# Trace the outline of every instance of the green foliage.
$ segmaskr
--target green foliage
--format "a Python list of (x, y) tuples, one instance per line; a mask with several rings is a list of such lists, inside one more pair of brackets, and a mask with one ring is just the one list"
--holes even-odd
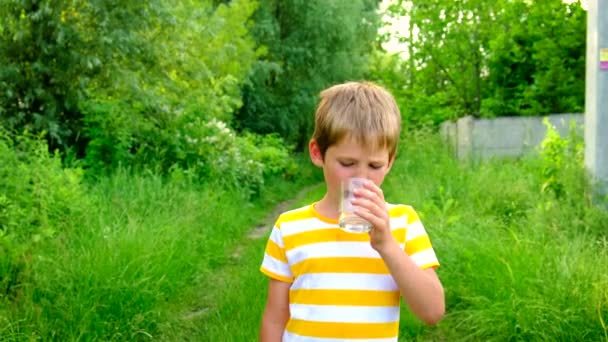
[[(408, 16), (409, 27), (401, 27), (402, 34), (398, 39), (408, 47), (406, 59), (398, 65), (400, 76), (388, 82), (390, 89), (402, 88), (409, 106), (401, 106), (406, 118), (415, 123), (422, 122), (438, 123), (448, 118), (454, 118), (470, 115), (486, 117), (518, 115), (536, 115), (582, 111), (584, 98), (585, 13), (579, 2), (567, 4), (560, 0), (540, 1), (500, 1), (462, 0), (447, 2), (438, 0), (426, 1), (400, 1), (389, 7), (388, 13), (395, 17)], [(417, 105), (426, 101), (431, 105)]]
[(407, 83), (403, 78), (407, 68), (406, 61), (404, 61), (397, 55), (392, 55), (376, 50), (372, 56), (368, 77), (387, 88), (394, 96), (401, 111), (403, 124), (406, 131), (410, 128), (420, 129), (424, 127), (435, 127), (447, 120), (456, 119), (456, 114), (453, 110), (449, 108), (449, 100), (445, 92), (437, 91), (429, 94), (425, 94), (424, 85), (412, 82)]
[(32, 252), (40, 243), (58, 236), (64, 236), (73, 232), (74, 220), (86, 206), (86, 199), (80, 185), (82, 169), (63, 169), (58, 154), (50, 155), (46, 143), (40, 137), (27, 134), (18, 136), (9, 135), (6, 131), (0, 129), (0, 301), (15, 294), (23, 280), (24, 272)]
[(243, 88), (243, 98), (244, 104), (237, 116), (237, 126), (258, 133), (278, 132), (286, 141), (296, 144), (298, 148), (303, 148), (306, 144), (312, 129), (313, 114), (319, 92), (328, 85), (342, 81), (362, 78), (365, 70), (370, 50), (377, 33), (379, 18), (376, 12), (377, 2), (368, 0), (330, 2), (318, 0), (304, 2), (299, 0), (278, 1), (274, 0), (261, 0), (259, 9), (254, 16), (255, 25), (252, 32), (259, 46), (267, 51), (266, 55), (255, 63)]
[[(0, 296), (0, 336), (7, 341), (38, 340), (98, 340), (111, 341), (156, 339), (165, 340), (189, 340), (189, 332), (182, 330), (161, 338), (165, 332), (188, 321), (192, 313), (205, 312), (210, 286), (221, 289), (222, 280), (211, 276), (212, 272), (232, 261), (232, 247), (241, 244), (249, 228), (257, 224), (278, 201), (286, 199), (301, 187), (318, 179), (305, 177), (287, 181), (281, 177), (274, 177), (255, 200), (248, 200), (245, 193), (226, 189), (219, 183), (200, 183), (197, 177), (175, 170), (168, 178), (148, 170), (140, 173), (120, 168), (110, 176), (101, 176), (93, 183), (84, 183), (76, 201), (70, 198), (70, 207), (84, 210), (61, 216), (49, 216), (49, 224), (57, 229), (57, 233), (31, 245), (17, 280), (18, 296)], [(270, 139), (264, 143), (270, 149), (281, 142)], [(59, 232), (65, 223), (70, 232)], [(3, 278), (11, 273), (2, 268)], [(1, 259), (0, 267), (4, 267), (6, 259)]]
[[(0, 297), (0, 335), (5, 340), (199, 340), (203, 341), (250, 340), (256, 339), (267, 281), (258, 268), (266, 237), (246, 238), (248, 229), (259, 225), (278, 201), (294, 196), (294, 190), (320, 180), (310, 175), (312, 167), (299, 167), (299, 176), (287, 181), (278, 175), (271, 176), (257, 198), (246, 201), (247, 195), (215, 183), (200, 183), (197, 176), (175, 167), (168, 178), (150, 171), (134, 173), (121, 168), (111, 176), (100, 176), (95, 183), (80, 185), (78, 171), (61, 170), (59, 158), (50, 156), (39, 139), (3, 135), (0, 145), (1, 198), (0, 285), (11, 290)], [(441, 263), (438, 273), (446, 290), (447, 316), (437, 327), (426, 327), (412, 317), (406, 307), (402, 307), (401, 339), (422, 341), (587, 340), (599, 341), (605, 338), (608, 315), (608, 246), (605, 225), (608, 213), (588, 200), (589, 190), (577, 153), (578, 138), (547, 137), (546, 156), (463, 164), (453, 159), (439, 138), (426, 132), (409, 132), (400, 147), (395, 164), (383, 187), (388, 202), (413, 204), (421, 216)], [(256, 147), (269, 169), (280, 166), (282, 139), (245, 135), (247, 143)], [(562, 195), (540, 190), (546, 180), (542, 170), (548, 163), (556, 167), (558, 158)], [(229, 150), (237, 136), (218, 120), (200, 124), (223, 138), (214, 142)], [(324, 194), (322, 185), (290, 208), (314, 201)], [(48, 236), (40, 233), (39, 223), (45, 220), (54, 232)], [(31, 221), (30, 212), (45, 219)], [(38, 192), (27, 191), (27, 187), (41, 188)], [(30, 210), (19, 214), (19, 205)], [(21, 187), (19, 193), (6, 187)]]
[(101, 74), (89, 91), (93, 95), (80, 106), (85, 118), (87, 135), (91, 140), (87, 147), (87, 165), (97, 168), (113, 168), (120, 164), (133, 163), (137, 165), (148, 165), (166, 171), (174, 164), (182, 161), (181, 154), (197, 155), (197, 150), (185, 151), (191, 145), (175, 143), (175, 134), (192, 129), (187, 127), (214, 119), (230, 122), (232, 113), (242, 105), (239, 86), (257, 56), (252, 40), (248, 36), (248, 19), (255, 9), (254, 2), (243, 0), (215, 7), (210, 3), (181, 2), (176, 6), (165, 2), (162, 8), (165, 19), (157, 25), (137, 32), (153, 49), (153, 54), (126, 58)]
[[(0, 4), (0, 115), (3, 126), (16, 131), (44, 132), (51, 151), (59, 148), (65, 159), (81, 159), (88, 175), (98, 176), (128, 165), (138, 169), (150, 168), (161, 173), (182, 171), (203, 178), (217, 178), (228, 187), (239, 187), (251, 195), (258, 194), (266, 179), (278, 175), (289, 176), (297, 173), (288, 155), (292, 145), (304, 146), (311, 129), (312, 113), (318, 92), (329, 84), (362, 76), (378, 24), (377, 1), (334, 2), (288, 2), (243, 0), (231, 1), (127, 1), (118, 6), (108, 0), (85, 1), (81, 0), (49, 1), (10, 0)], [(278, 133), (283, 137), (246, 134)], [(217, 130), (217, 123), (227, 123), (226, 127)], [(230, 126), (238, 127), (238, 136)]]
[(608, 317), (606, 294), (608, 278), (603, 270), (608, 266), (608, 250), (605, 243), (608, 212), (592, 204), (588, 198), (592, 190), (585, 177), (582, 165), (576, 154), (579, 138), (568, 137), (570, 147), (555, 150), (554, 157), (561, 153), (561, 163), (558, 180), (562, 183), (562, 195), (558, 197), (551, 191), (541, 191), (545, 179), (542, 171), (548, 161), (543, 156), (533, 156), (519, 160), (495, 160), (464, 164), (454, 160), (438, 136), (410, 133), (408, 141), (400, 146), (400, 153), (383, 188), (388, 201), (411, 203), (418, 210), (442, 265), (437, 271), (446, 289), (447, 317), (435, 328), (424, 327), (404, 308), (401, 331), (403, 340), (435, 341), (576, 340), (603, 340), (606, 332), (604, 323)]
[(82, 146), (83, 135), (82, 114), (79, 110), (79, 103), (87, 98), (86, 90), (103, 69), (113, 74), (112, 63), (148, 54), (149, 48), (143, 39), (134, 34), (135, 28), (146, 27), (150, 18), (155, 18), (157, 2), (147, 3), (135, 1), (122, 2), (120, 6), (114, 6), (111, 1), (102, 0), (93, 2), (77, 0), (55, 1), (39, 1), (11, 0), (2, 2), (0, 6), (1, 27), (0, 40), (0, 116), (7, 127), (18, 130), (26, 129), (35, 132), (46, 132), (52, 147)]
[(490, 71), (487, 86), (489, 93), (482, 107), (483, 115), (489, 116), (512, 115), (539, 115), (553, 113), (582, 112), (584, 101), (586, 14), (579, 3), (565, 4), (561, 1), (548, 1), (541, 3), (517, 1), (505, 4), (504, 11), (499, 15), (495, 34), (489, 43), (488, 67)]
[[(608, 219), (608, 213), (584, 200), (586, 188), (582, 191), (571, 182), (565, 184), (565, 195), (557, 200), (553, 194), (540, 191), (543, 159), (538, 156), (519, 160), (494, 160), (473, 164), (463, 164), (454, 159), (439, 137), (424, 131), (410, 131), (401, 145), (394, 166), (382, 187), (388, 202), (395, 203), (408, 203), (416, 208), (430, 236), (441, 265), (437, 270), (446, 291), (447, 315), (437, 326), (429, 327), (418, 321), (403, 305), (400, 327), (400, 340), (409, 341), (601, 341), (605, 339), (608, 316), (608, 277), (604, 271), (608, 265), (605, 223)], [(256, 340), (261, 315), (265, 302), (259, 295), (267, 290), (268, 279), (258, 269), (266, 241), (264, 236), (244, 246), (242, 255), (210, 277), (207, 295), (203, 300), (208, 310), (190, 320), (170, 325), (164, 336), (168, 339), (225, 340)], [(319, 199), (325, 193), (322, 186), (290, 207), (297, 207)], [(580, 168), (573, 160), (565, 159), (564, 167), (571, 164), (573, 170)], [(548, 200), (556, 204), (548, 212), (544, 206)], [(211, 286), (219, 278), (226, 286)], [(585, 226), (596, 230), (584, 230)]]
[(269, 135), (263, 136), (251, 134), (238, 135), (223, 122), (215, 119), (209, 121), (189, 120), (187, 124), (178, 126), (179, 130), (174, 133), (174, 142), (171, 146), (175, 147), (175, 161), (180, 168), (201, 175), (205, 179), (210, 179), (222, 184), (227, 187), (237, 189), (247, 196), (258, 195), (264, 184), (265, 179), (278, 175), (289, 175), (296, 167), (289, 153), (291, 149), (283, 143), (282, 139), (276, 135)]
[(176, 161), (165, 154), (166, 131), (175, 127), (184, 115), (206, 121), (214, 118), (229, 122), (232, 118), (232, 113), (242, 105), (240, 86), (259, 54), (249, 36), (249, 19), (256, 7), (255, 1), (243, 0), (216, 5), (209, 1), (183, 1), (178, 4), (162, 0), (122, 2), (119, 7), (110, 1), (15, 1), (4, 1), (0, 7), (2, 18), (0, 38), (0, 114), (4, 125), (10, 129), (47, 133), (52, 149), (58, 146), (64, 151), (73, 150), (78, 158), (86, 155), (86, 166), (97, 170), (133, 162), (156, 164), (162, 169)]
[(553, 126), (546, 117), (542, 122), (547, 128), (546, 138), (542, 142), (540, 146), (540, 154), (542, 158), (543, 166), (542, 175), (544, 179), (542, 187), (542, 192), (551, 192), (558, 198), (564, 196), (564, 175), (566, 175), (574, 168), (579, 170), (583, 170), (584, 154), (584, 144), (583, 139), (574, 121), (571, 122), (569, 136), (562, 138), (554, 126)]

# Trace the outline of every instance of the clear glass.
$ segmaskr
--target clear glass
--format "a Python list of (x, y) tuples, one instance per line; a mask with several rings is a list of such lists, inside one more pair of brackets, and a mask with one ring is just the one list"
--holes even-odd
[(352, 205), (351, 201), (354, 199), (354, 190), (362, 187), (366, 179), (362, 178), (350, 178), (343, 182), (341, 188), (341, 193), (339, 225), (343, 230), (353, 233), (362, 233), (369, 232), (372, 227), (371, 223), (353, 213), (359, 207)]

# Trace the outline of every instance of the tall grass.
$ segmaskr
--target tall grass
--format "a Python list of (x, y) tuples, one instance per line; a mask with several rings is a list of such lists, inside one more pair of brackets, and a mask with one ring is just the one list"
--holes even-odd
[[(150, 173), (120, 171), (112, 176), (106, 177), (84, 186), (86, 195), (81, 199), (79, 215), (73, 215), (63, 218), (70, 221), (70, 230), (38, 243), (24, 257), (28, 266), (22, 273), (17, 295), (13, 297), (0, 296), (0, 340), (14, 341), (35, 340), (83, 341), (144, 340), (157, 339), (173, 320), (204, 309), (199, 292), (206, 287), (213, 274), (230, 262), (230, 253), (251, 227), (257, 225), (279, 200), (287, 199), (291, 193), (311, 182), (316, 182), (314, 175), (304, 177), (297, 181), (278, 178), (270, 180), (260, 197), (251, 199), (235, 190), (228, 190), (208, 182), (203, 184), (180, 177), (169, 179)], [(62, 222), (54, 222), (54, 227), (60, 227)]]
[[(304, 185), (319, 182), (311, 175), (297, 182), (280, 180), (267, 183), (269, 189), (259, 198), (249, 201), (237, 192), (177, 179), (164, 179), (155, 175), (123, 172), (88, 185), (79, 210), (69, 213), (69, 230), (39, 243), (26, 258), (29, 267), (14, 298), (0, 297), (0, 337), (10, 341), (39, 340), (86, 341), (98, 340), (227, 341), (256, 341), (267, 289), (267, 278), (258, 271), (267, 237), (246, 238), (247, 231), (261, 223), (278, 201), (293, 197)], [(436, 327), (427, 327), (414, 319), (405, 306), (402, 310), (401, 339), (405, 341), (608, 341), (608, 212), (593, 204), (582, 165), (568, 151), (559, 167), (547, 156), (521, 159), (457, 162), (434, 134), (416, 133), (403, 140), (396, 163), (383, 186), (388, 202), (412, 204), (421, 215), (442, 266), (437, 270), (446, 290), (447, 316)], [(321, 198), (324, 189), (321, 185), (290, 207), (296, 207)], [(264, 223), (268, 234), (272, 219)]]
[[(438, 273), (446, 289), (447, 315), (436, 327), (427, 327), (418, 321), (403, 306), (400, 336), (402, 341), (607, 341), (608, 303), (608, 256), (607, 231), (608, 213), (590, 203), (583, 169), (575, 165), (565, 165), (555, 179), (566, 191), (560, 196), (542, 189), (546, 181), (545, 169), (551, 161), (538, 157), (531, 157), (518, 160), (501, 160), (457, 162), (434, 134), (416, 133), (401, 145), (399, 157), (383, 187), (388, 201), (411, 204), (418, 210), (429, 233), (441, 263)], [(242, 257), (221, 272), (222, 286), (207, 288), (215, 299), (213, 309), (189, 325), (190, 329), (177, 329), (188, 333), (170, 335), (179, 341), (186, 335), (194, 340), (250, 341), (256, 340), (267, 287), (267, 278), (258, 271), (266, 239), (252, 241)], [(291, 207), (296, 207), (320, 198), (324, 190), (320, 187)]]
[(547, 175), (543, 170), (551, 167), (552, 159), (533, 157), (516, 160), (501, 160), (456, 162), (435, 136), (413, 135), (404, 145), (400, 156), (385, 187), (388, 197), (400, 202), (411, 203), (418, 209), (430, 235), (442, 266), (437, 270), (446, 289), (447, 317), (435, 328), (424, 328), (406, 313), (400, 332), (405, 340), (512, 341), (554, 341), (607, 340), (608, 303), (608, 213), (590, 203), (590, 190), (586, 189), (586, 176), (579, 161), (564, 150), (566, 160), (553, 179), (564, 190), (558, 193), (546, 191)]

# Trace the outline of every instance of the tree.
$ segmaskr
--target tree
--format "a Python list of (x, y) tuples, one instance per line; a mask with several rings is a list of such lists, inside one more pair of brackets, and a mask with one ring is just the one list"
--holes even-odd
[[(409, 102), (403, 110), (412, 121), (437, 124), (445, 119), (463, 116), (537, 115), (549, 113), (580, 111), (583, 102), (585, 21), (584, 12), (579, 3), (565, 4), (560, 0), (535, 1), (517, 0), (502, 0), (491, 2), (476, 0), (462, 0), (447, 2), (437, 0), (413, 1), (399, 1), (388, 9), (395, 16), (407, 16), (410, 22), (409, 35), (401, 37), (401, 41), (408, 44), (409, 52), (408, 61), (401, 66), (404, 74), (402, 82), (408, 85)], [(429, 103), (428, 99), (432, 99), (436, 107), (448, 109), (450, 113), (421, 104)]]
[(45, 131), (52, 149), (74, 150), (79, 158), (86, 154), (89, 166), (132, 162), (136, 157), (145, 162), (160, 161), (163, 168), (174, 164), (186, 147), (180, 144), (188, 131), (194, 131), (211, 119), (231, 121), (233, 112), (241, 106), (240, 86), (258, 55), (249, 33), (249, 19), (256, 7), (251, 0), (236, 0), (226, 4), (215, 4), (210, 0), (169, 1), (163, 0), (139, 1), (127, 0), (120, 3), (108, 0), (8, 0), (0, 3), (0, 116), (3, 125), (12, 130)]
[(76, 145), (83, 136), (83, 117), (78, 107), (80, 102), (86, 98), (86, 90), (94, 76), (116, 57), (131, 56), (135, 53), (144, 53), (145, 42), (136, 39), (132, 32), (145, 23), (147, 18), (154, 17), (147, 12), (154, 8), (155, 2), (126, 1), (117, 6), (111, 1), (103, 0), (94, 1), (72, 0), (51, 1), (10, 0), (0, 3), (1, 28), (0, 33), (0, 117), (9, 129), (39, 131), (47, 131), (51, 148)]
[(255, 25), (253, 33), (259, 46), (267, 51), (266, 55), (254, 65), (242, 90), (244, 105), (236, 116), (236, 125), (241, 129), (261, 133), (278, 132), (290, 142), (295, 143), (300, 147), (305, 146), (311, 130), (313, 114), (318, 94), (324, 87), (337, 82), (362, 78), (376, 37), (379, 23), (379, 17), (376, 10), (379, 1), (369, 0), (343, 1), (261, 0), (259, 9), (254, 16)]

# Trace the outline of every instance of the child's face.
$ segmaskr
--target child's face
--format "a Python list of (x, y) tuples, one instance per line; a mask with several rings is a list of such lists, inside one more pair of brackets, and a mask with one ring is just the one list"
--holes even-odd
[(315, 142), (311, 142), (311, 158), (314, 164), (323, 168), (328, 194), (333, 198), (338, 198), (342, 181), (352, 177), (361, 177), (371, 180), (378, 186), (380, 186), (391, 167), (394, 159), (389, 159), (389, 149), (385, 147), (381, 148), (370, 148), (351, 138), (347, 138), (328, 148), (325, 154), (325, 158), (321, 157)]

